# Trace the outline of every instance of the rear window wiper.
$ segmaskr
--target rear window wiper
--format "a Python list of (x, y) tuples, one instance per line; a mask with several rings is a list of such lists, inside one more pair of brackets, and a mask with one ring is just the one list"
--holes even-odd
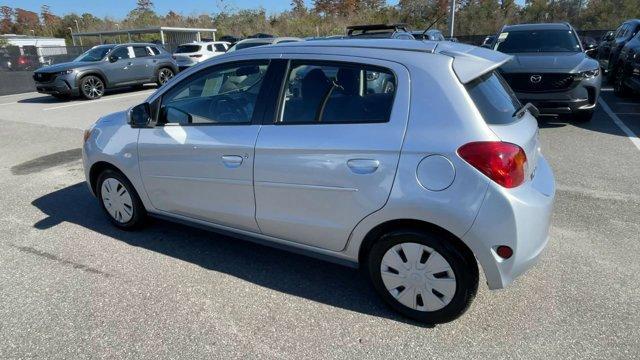
[(514, 112), (512, 116), (514, 116), (518, 118), (520, 118), (528, 111), (535, 117), (539, 117), (539, 112), (538, 108), (531, 103), (529, 102), (524, 105)]

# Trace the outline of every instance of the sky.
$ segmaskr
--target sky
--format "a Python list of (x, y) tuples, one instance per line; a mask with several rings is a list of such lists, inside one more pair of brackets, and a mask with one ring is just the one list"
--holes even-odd
[[(106, 16), (117, 18), (123, 18), (136, 4), (136, 0), (0, 0), (0, 6), (5, 5), (13, 8), (17, 7), (32, 11), (39, 12), (41, 5), (46, 4), (50, 6), (53, 13), (57, 15), (62, 15), (73, 12), (80, 14), (86, 12), (102, 18)], [(220, 0), (188, 0), (184, 1), (168, 0), (153, 0), (156, 12), (163, 15), (170, 10), (186, 15), (218, 12)], [(222, 0), (236, 9), (264, 7), (268, 13), (281, 12), (290, 8), (291, 0)], [(387, 0), (391, 4), (397, 4), (398, 0)], [(306, 0), (308, 6), (312, 5), (312, 0)]]

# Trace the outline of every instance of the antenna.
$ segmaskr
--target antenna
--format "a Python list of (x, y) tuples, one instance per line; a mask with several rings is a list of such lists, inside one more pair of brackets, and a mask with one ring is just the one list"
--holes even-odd
[(424, 36), (428, 30), (430, 30), (432, 26), (436, 24), (436, 23), (446, 14), (444, 13), (439, 16), (423, 31), (422, 35)]

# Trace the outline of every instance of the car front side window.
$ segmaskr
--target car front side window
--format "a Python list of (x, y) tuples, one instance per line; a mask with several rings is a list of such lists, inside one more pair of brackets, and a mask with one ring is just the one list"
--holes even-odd
[(207, 124), (214, 125), (228, 125), (251, 124), (253, 114), (268, 66), (268, 61), (252, 61), (211, 67), (194, 74), (174, 86), (163, 96), (162, 101), (159, 123), (187, 125)]

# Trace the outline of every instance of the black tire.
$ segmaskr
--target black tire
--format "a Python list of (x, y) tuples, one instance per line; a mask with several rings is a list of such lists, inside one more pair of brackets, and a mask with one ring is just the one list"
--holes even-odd
[(621, 63), (616, 67), (616, 71), (613, 75), (613, 86), (614, 94), (620, 97), (625, 97), (631, 95), (631, 90), (624, 82), (625, 75), (624, 72), (624, 67)]
[(581, 111), (578, 111), (572, 114), (572, 120), (577, 123), (585, 123), (591, 121), (592, 118), (594, 114), (594, 110), (585, 110)]
[(158, 70), (156, 78), (156, 82), (158, 86), (162, 86), (163, 85), (172, 78), (175, 74), (175, 73), (171, 68), (165, 67), (163, 67), (159, 69)]
[[(408, 229), (389, 233), (381, 237), (372, 247), (367, 257), (367, 267), (369, 277), (375, 289), (382, 298), (392, 309), (409, 318), (423, 323), (432, 324), (449, 322), (461, 316), (469, 307), (477, 293), (479, 276), (477, 264), (474, 257), (467, 254), (456, 246), (451, 238), (439, 234), (418, 230)], [(455, 293), (449, 302), (443, 307), (434, 311), (414, 309), (403, 304), (394, 297), (386, 287), (382, 277), (382, 259), (389, 250), (402, 243), (417, 243), (432, 249), (446, 260), (455, 277)], [(422, 297), (413, 292), (418, 305), (422, 301)], [(436, 295), (438, 294), (432, 288), (431, 292)], [(412, 290), (406, 288), (399, 292)], [(410, 260), (405, 257), (407, 265)], [(429, 260), (427, 256), (424, 265)], [(418, 261), (422, 262), (422, 256)]]
[(101, 98), (104, 94), (105, 89), (105, 85), (101, 78), (97, 76), (93, 75), (87, 75), (81, 79), (80, 84), (80, 93), (82, 97), (88, 100), (95, 100)]
[[(143, 226), (147, 218), (147, 213), (135, 189), (128, 179), (121, 173), (111, 169), (106, 169), (98, 177), (96, 184), (96, 194), (101, 207), (112, 224), (121, 229), (126, 230), (133, 230)], [(132, 213), (130, 219), (123, 219), (124, 221), (120, 221), (113, 216), (107, 208), (106, 202), (103, 197), (103, 190), (102, 192), (104, 181), (116, 179), (126, 190), (130, 196), (131, 202), (130, 209)], [(120, 189), (114, 189), (118, 191)]]

